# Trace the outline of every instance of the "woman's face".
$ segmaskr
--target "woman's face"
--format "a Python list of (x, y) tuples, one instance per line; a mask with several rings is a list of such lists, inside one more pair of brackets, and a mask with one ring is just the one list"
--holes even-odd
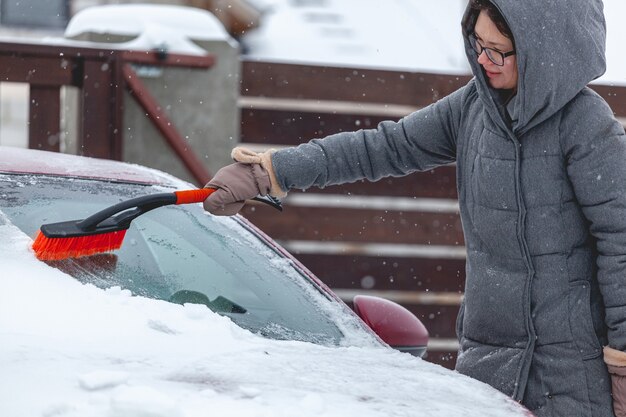
[[(504, 58), (504, 66), (497, 65), (490, 61), (484, 50), (478, 57), (478, 62), (483, 68), (488, 79), (490, 86), (495, 89), (511, 89), (516, 90), (518, 81), (518, 72), (516, 59), (516, 55), (512, 55)], [(505, 53), (513, 50), (513, 42), (499, 31), (497, 27), (484, 10), (479, 14), (474, 30), (478, 41), (483, 47), (487, 47)]]

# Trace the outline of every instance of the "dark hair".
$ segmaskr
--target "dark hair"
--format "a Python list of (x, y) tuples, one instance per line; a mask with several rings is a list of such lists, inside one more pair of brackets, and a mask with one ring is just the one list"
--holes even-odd
[(483, 10), (487, 13), (488, 17), (492, 20), (500, 32), (505, 36), (513, 41), (514, 40), (513, 35), (506, 21), (502, 15), (500, 11), (491, 1), (487, 0), (470, 0), (470, 8), (478, 13)]

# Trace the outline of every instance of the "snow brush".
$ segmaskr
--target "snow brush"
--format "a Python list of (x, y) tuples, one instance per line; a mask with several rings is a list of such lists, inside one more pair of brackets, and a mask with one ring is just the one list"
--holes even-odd
[[(82, 220), (78, 220), (47, 224), (43, 225), (38, 232), (32, 246), (36, 256), (40, 260), (59, 260), (93, 255), (113, 251), (121, 247), (127, 229), (135, 218), (153, 209), (169, 205), (189, 204), (202, 202), (217, 189), (205, 188), (203, 189), (177, 191), (169, 193), (162, 193), (143, 196), (124, 201), (104, 209)], [(280, 201), (270, 196), (258, 196), (252, 199), (271, 205), (277, 209), (282, 210)]]

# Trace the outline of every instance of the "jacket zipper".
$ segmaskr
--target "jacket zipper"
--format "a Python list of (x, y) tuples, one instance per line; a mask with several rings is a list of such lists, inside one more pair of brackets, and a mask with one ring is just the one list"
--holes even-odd
[[(525, 302), (524, 305), (527, 311), (525, 311), (526, 329), (528, 335), (528, 339), (523, 358), (516, 380), (515, 389), (513, 393), (513, 398), (518, 401), (522, 401), (525, 391), (535, 346), (536, 334), (532, 320), (531, 303), (532, 296), (531, 292), (532, 286), (532, 282), (535, 273), (530, 254), (525, 237), (525, 228), (526, 210), (521, 191), (521, 144), (509, 129), (508, 134), (515, 147), (515, 191), (519, 212), (518, 218), (517, 233), (518, 242), (522, 251), (528, 273), (524, 291)], [(520, 383), (523, 378), (525, 383)]]

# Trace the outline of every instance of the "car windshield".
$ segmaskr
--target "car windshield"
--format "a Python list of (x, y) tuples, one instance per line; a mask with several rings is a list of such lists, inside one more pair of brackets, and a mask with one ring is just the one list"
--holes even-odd
[[(47, 263), (86, 283), (103, 288), (118, 286), (135, 294), (181, 304), (188, 303), (203, 304), (214, 311), (229, 317), (240, 326), (270, 338), (305, 341), (328, 345), (344, 344), (347, 333), (370, 337), (344, 305), (334, 301), (302, 274), (292, 261), (280, 255), (235, 219), (214, 217), (205, 213), (199, 203), (181, 206), (168, 206), (151, 211), (135, 219), (126, 234), (122, 248), (114, 253)], [(27, 175), (0, 175), (0, 209), (12, 223), (30, 236), (34, 236), (42, 224), (84, 218), (108, 206), (133, 197), (172, 190), (156, 186)]]

